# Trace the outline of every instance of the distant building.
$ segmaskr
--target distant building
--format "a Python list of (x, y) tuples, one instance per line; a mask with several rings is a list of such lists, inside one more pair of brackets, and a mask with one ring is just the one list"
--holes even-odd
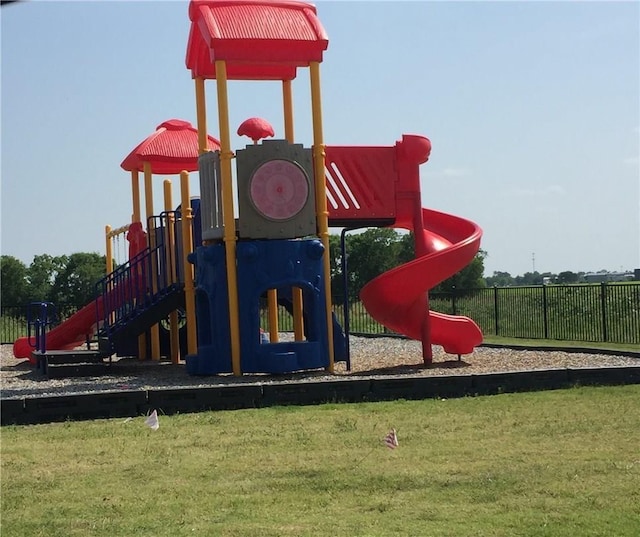
[(640, 269), (636, 269), (636, 271), (632, 272), (613, 272), (591, 273), (587, 273), (583, 276), (586, 283), (617, 282), (633, 281), (636, 276), (636, 273), (640, 272)]

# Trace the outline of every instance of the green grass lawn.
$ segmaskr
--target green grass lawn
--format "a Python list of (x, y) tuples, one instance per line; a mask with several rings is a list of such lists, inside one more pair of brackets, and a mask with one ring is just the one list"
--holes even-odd
[[(272, 408), (160, 417), (160, 429), (154, 432), (143, 425), (144, 417), (2, 428), (2, 536), (15, 536), (328, 536), (637, 536), (640, 523), (640, 386), (621, 386), (456, 399)], [(398, 430), (399, 448), (390, 451), (381, 441), (392, 426)]]

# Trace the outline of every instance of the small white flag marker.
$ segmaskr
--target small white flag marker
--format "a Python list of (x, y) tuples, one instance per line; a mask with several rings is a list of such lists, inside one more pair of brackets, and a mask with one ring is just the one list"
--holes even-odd
[(156, 410), (152, 410), (154, 411), (146, 418), (145, 423), (145, 424), (153, 430), (157, 430), (159, 427), (159, 422), (157, 412)]

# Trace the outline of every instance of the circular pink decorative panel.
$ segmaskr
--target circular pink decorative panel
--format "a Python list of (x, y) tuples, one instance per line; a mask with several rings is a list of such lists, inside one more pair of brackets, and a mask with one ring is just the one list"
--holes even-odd
[(309, 185), (307, 177), (303, 169), (295, 162), (279, 159), (275, 159), (262, 164), (253, 174), (250, 181), (250, 198), (256, 209), (266, 218), (273, 220), (288, 220), (298, 214), (306, 204), (309, 194)]

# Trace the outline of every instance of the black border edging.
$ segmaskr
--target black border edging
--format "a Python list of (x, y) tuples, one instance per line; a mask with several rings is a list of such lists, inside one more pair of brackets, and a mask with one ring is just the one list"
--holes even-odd
[(6, 399), (0, 401), (0, 425), (17, 424), (21, 424), (25, 423), (26, 416), (24, 407), (25, 403), (24, 397), (19, 399)]
[(57, 396), (5, 399), (0, 401), (0, 425), (23, 425), (72, 420), (89, 420), (105, 418), (132, 417), (144, 415), (153, 408), (166, 415), (214, 410), (230, 410), (285, 405), (307, 405), (325, 403), (354, 403), (366, 401), (383, 401), (401, 399), (454, 398), (458, 397), (568, 388), (572, 386), (586, 386), (640, 384), (640, 365), (599, 368), (573, 368), (501, 372), (484, 374), (411, 377), (388, 377), (319, 381), (284, 382), (260, 384), (232, 384), (198, 388), (173, 388), (145, 390), (127, 390)]
[(146, 390), (133, 390), (131, 391), (113, 391), (85, 394), (73, 394), (61, 396), (54, 396), (23, 398), (24, 406), (23, 413), (13, 417), (21, 419), (20, 423), (10, 419), (10, 416), (5, 416), (4, 408), (2, 408), (2, 423), (33, 424), (72, 420), (85, 420), (134, 416), (139, 415), (144, 408), (147, 400)]
[(262, 389), (260, 385), (242, 384), (200, 388), (173, 388), (148, 390), (146, 404), (147, 410), (155, 409), (162, 414), (188, 413), (212, 410), (235, 410), (245, 408), (254, 408), (262, 398)]
[(602, 368), (568, 368), (569, 381), (573, 385), (585, 386), (608, 385), (640, 384), (640, 367), (630, 366), (618, 366), (620, 367)]
[(401, 399), (455, 398), (470, 395), (472, 391), (472, 375), (448, 376), (435, 376), (373, 379), (369, 401), (383, 401)]
[(303, 405), (327, 403), (353, 403), (366, 401), (371, 390), (371, 381), (367, 379), (348, 379), (350, 380), (310, 381), (294, 383), (272, 383), (263, 385), (263, 396), (258, 406), (263, 407), (278, 405)]
[(513, 393), (529, 391), (536, 391), (560, 389), (567, 388), (572, 386), (568, 369), (560, 369), (514, 371), (484, 374), (473, 374), (473, 395), (492, 395), (504, 393)]

